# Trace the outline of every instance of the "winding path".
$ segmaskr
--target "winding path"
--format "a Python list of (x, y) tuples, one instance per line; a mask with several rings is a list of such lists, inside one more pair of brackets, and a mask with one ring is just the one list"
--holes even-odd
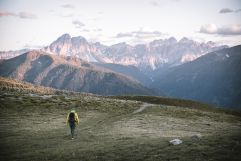
[(152, 105), (154, 104), (144, 103), (140, 106), (140, 108), (134, 111), (133, 114), (139, 113), (146, 109), (148, 107), (154, 106)]

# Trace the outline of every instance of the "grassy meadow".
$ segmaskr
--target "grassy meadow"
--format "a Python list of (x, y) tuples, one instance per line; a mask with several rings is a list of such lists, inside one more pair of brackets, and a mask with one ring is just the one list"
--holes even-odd
[[(69, 94), (64, 93), (58, 94), (54, 93), (48, 94), (2, 90), (0, 93), (0, 160), (5, 161), (70, 161), (120, 161), (129, 160), (138, 161), (142, 160), (149, 161), (179, 161), (190, 161), (241, 160), (241, 117), (239, 112), (216, 109), (209, 107), (191, 107), (190, 102), (185, 106), (184, 102), (173, 105), (163, 102), (148, 102), (146, 97), (136, 100), (129, 97), (122, 98), (104, 97), (85, 94)], [(80, 119), (80, 123), (77, 127), (75, 140), (71, 140), (69, 132), (69, 128), (66, 124), (66, 117), (73, 104), (74, 104)], [(175, 146), (170, 144), (169, 141), (176, 138), (182, 139), (183, 143)]]

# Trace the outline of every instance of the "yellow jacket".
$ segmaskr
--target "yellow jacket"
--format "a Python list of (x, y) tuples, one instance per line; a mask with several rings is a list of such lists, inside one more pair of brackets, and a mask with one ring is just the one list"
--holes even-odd
[[(79, 118), (77, 113), (75, 111), (74, 113), (75, 117), (75, 121), (78, 125), (79, 123)], [(69, 116), (70, 112), (67, 116), (66, 124), (67, 123), (68, 125), (69, 121)]]

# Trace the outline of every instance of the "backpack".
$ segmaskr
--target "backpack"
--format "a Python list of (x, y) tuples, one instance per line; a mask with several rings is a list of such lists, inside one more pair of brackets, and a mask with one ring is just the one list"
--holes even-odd
[(75, 122), (75, 113), (71, 112), (69, 115), (69, 122), (73, 122), (71, 123)]

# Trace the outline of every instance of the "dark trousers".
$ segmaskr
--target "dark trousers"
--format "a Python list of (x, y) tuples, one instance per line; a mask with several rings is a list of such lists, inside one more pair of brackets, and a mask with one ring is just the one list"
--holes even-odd
[(74, 133), (76, 124), (75, 126), (75, 122), (69, 122), (70, 128), (70, 130), (72, 138), (74, 138)]

